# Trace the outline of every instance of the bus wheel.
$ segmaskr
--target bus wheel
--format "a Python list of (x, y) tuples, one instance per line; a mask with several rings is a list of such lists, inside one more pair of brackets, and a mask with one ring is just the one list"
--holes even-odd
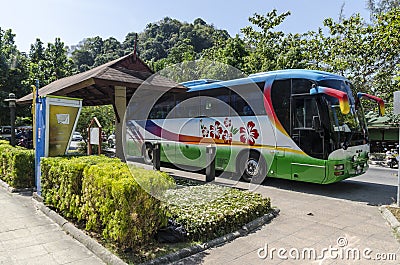
[(243, 180), (247, 182), (258, 183), (262, 183), (262, 182), (266, 176), (266, 163), (263, 157), (257, 152), (253, 151), (249, 153), (247, 152), (241, 155), (240, 159), (238, 161), (238, 168), (240, 173)]
[(147, 143), (143, 146), (142, 150), (144, 161), (147, 164), (152, 164), (153, 162), (153, 147), (151, 143)]

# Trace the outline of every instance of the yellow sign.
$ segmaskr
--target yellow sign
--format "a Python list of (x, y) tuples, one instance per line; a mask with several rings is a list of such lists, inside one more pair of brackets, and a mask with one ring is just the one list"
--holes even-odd
[(48, 155), (49, 157), (65, 155), (68, 148), (71, 140), (71, 136), (75, 128), (77, 119), (80, 111), (81, 101), (68, 100), (64, 98), (54, 98), (48, 97), (48, 114), (49, 112), (48, 121)]
[(50, 109), (49, 126), (49, 157), (55, 156), (64, 155), (69, 144), (70, 137), (74, 126), (74, 122), (78, 114), (79, 108), (73, 107), (50, 105)]

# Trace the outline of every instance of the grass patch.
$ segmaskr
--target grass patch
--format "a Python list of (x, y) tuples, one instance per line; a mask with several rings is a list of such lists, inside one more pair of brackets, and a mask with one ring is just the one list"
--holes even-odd
[(206, 184), (199, 186), (189, 186), (184, 188), (173, 190), (168, 190), (166, 197), (168, 201), (167, 209), (170, 217), (178, 223), (182, 224), (187, 229), (189, 240), (202, 241), (207, 241), (237, 230), (247, 223), (271, 211), (270, 198), (264, 198), (259, 194), (211, 184)]
[(264, 198), (258, 194), (231, 188), (211, 184), (199, 185), (199, 182), (186, 181), (179, 182), (187, 187), (168, 190), (166, 196), (167, 200), (166, 207), (170, 218), (183, 225), (188, 232), (188, 241), (177, 243), (160, 243), (153, 240), (148, 242), (138, 248), (122, 250), (111, 244), (103, 241), (102, 243), (108, 248), (129, 264), (135, 264), (145, 262), (177, 251), (181, 249), (200, 244), (240, 229), (245, 224), (271, 211), (270, 198)]
[(400, 221), (400, 208), (396, 207), (392, 207), (390, 206), (388, 207), (387, 207), (389, 211), (393, 214), (398, 221)]

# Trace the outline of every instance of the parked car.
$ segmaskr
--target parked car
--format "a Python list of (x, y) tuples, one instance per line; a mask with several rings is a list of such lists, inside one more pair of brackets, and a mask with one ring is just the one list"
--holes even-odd
[(72, 139), (72, 141), (82, 141), (83, 139), (82, 135), (78, 132), (73, 132)]
[(10, 141), (11, 139), (11, 126), (1, 126), (0, 129), (0, 139), (4, 139)]
[(110, 148), (115, 148), (116, 139), (115, 138), (115, 134), (112, 134), (108, 137), (107, 142), (108, 140), (108, 144)]

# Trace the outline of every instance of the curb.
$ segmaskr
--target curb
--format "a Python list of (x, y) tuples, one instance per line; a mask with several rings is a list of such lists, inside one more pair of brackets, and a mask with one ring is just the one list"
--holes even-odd
[(154, 265), (165, 264), (178, 261), (179, 260), (201, 252), (213, 247), (220, 246), (237, 238), (248, 235), (251, 232), (255, 230), (265, 224), (269, 222), (274, 218), (279, 215), (280, 209), (276, 208), (271, 211), (271, 212), (260, 217), (246, 224), (241, 229), (212, 240), (202, 244), (195, 245), (191, 247), (185, 248), (178, 251), (155, 259), (141, 264), (142, 265)]
[(0, 185), (4, 187), (8, 192), (13, 193), (31, 193), (36, 189), (32, 188), (15, 188), (11, 186), (7, 183), (4, 181), (0, 179)]
[(389, 171), (398, 172), (398, 168), (391, 168), (384, 166), (373, 164), (369, 164), (369, 168), (371, 168), (381, 170), (385, 170)]
[(400, 237), (400, 223), (392, 213), (387, 208), (387, 206), (381, 206), (378, 208), (385, 220), (389, 223), (395, 234), (397, 239), (399, 239)]
[(84, 233), (79, 229), (62, 217), (60, 215), (43, 204), (43, 198), (35, 192), (33, 195), (32, 199), (34, 202), (36, 207), (56, 223), (68, 234), (81, 243), (107, 264), (116, 265), (126, 265), (126, 263), (89, 236)]

